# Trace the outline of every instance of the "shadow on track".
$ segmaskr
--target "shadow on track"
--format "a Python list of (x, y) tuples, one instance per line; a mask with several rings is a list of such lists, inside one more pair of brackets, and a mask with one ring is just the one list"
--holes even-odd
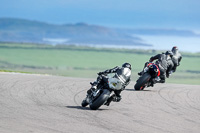
[[(65, 107), (74, 109), (85, 110), (89, 110), (93, 111), (95, 110), (91, 110), (89, 107), (75, 106), (65, 106)], [(98, 109), (99, 111), (104, 110), (109, 110), (107, 109), (100, 109), (102, 108)]]
[(65, 107), (74, 109), (87, 110), (92, 110), (88, 107), (76, 106), (65, 106)]
[(125, 91), (134, 91), (138, 92), (143, 91), (153, 91), (151, 90), (141, 90), (129, 89), (125, 89)]

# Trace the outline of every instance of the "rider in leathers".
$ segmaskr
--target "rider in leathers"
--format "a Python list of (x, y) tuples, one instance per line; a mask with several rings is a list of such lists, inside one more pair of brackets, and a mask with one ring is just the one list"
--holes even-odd
[[(117, 66), (111, 69), (106, 70), (102, 72), (99, 72), (98, 74), (99, 76), (97, 77), (97, 81), (96, 81), (90, 84), (93, 86), (86, 92), (89, 94), (91, 93), (91, 88), (92, 90), (96, 89), (99, 84), (107, 83), (108, 82), (108, 78), (107, 78), (103, 75), (106, 74), (115, 73), (114, 77), (119, 79), (124, 83), (122, 88), (120, 89), (122, 90), (115, 90), (113, 95), (109, 98), (105, 104), (105, 105), (109, 106), (109, 105), (111, 101), (118, 102), (121, 100), (121, 94), (120, 96), (121, 91), (125, 89), (126, 86), (130, 83), (131, 77), (131, 64), (127, 63), (124, 63), (122, 66), (122, 67)], [(108, 84), (106, 87), (107, 88), (109, 88)]]
[[(155, 63), (158, 67), (160, 71), (160, 81), (153, 80), (150, 86), (152, 86), (153, 88), (153, 86), (156, 82), (165, 83), (165, 75), (168, 79), (169, 75), (169, 74), (171, 70), (173, 67), (173, 63), (171, 59), (171, 58), (173, 55), (174, 54), (170, 51), (165, 52), (167, 53), (158, 54), (154, 56), (151, 57), (149, 61), (148, 63), (147, 61), (145, 64), (144, 69), (149, 63), (150, 62), (154, 62), (152, 61), (157, 60)], [(142, 75), (144, 71), (143, 69), (143, 71), (138, 73), (138, 75)]]
[(173, 58), (173, 53), (170, 51), (166, 51), (166, 53), (158, 54), (152, 57), (151, 57), (149, 61), (151, 62), (157, 59), (156, 63), (155, 64), (159, 67), (160, 73), (160, 83), (165, 83), (165, 75), (168, 79), (169, 77), (170, 72), (173, 67), (172, 56)]
[(175, 72), (178, 65), (179, 67), (180, 63), (180, 62), (182, 58), (181, 54), (179, 52), (177, 47), (175, 46), (174, 46), (171, 51), (172, 51), (173, 55), (172, 60), (174, 64), (174, 67), (172, 69), (173, 72)]

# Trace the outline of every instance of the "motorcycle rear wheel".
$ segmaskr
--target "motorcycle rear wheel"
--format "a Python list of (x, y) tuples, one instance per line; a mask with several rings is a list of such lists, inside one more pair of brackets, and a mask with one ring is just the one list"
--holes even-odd
[(147, 73), (146, 73), (142, 75), (137, 81), (134, 87), (136, 91), (137, 90), (143, 90), (145, 87), (145, 83), (146, 85), (147, 81), (148, 83), (151, 77), (151, 75)]

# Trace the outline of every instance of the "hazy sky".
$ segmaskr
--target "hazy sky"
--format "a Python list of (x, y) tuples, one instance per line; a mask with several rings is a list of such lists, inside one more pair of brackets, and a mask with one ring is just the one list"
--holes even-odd
[(11, 17), (42, 21), (45, 22), (58, 24), (73, 23), (84, 22), (90, 24), (94, 24), (106, 26), (117, 27), (147, 28), (168, 28), (187, 29), (191, 29), (195, 30), (200, 31), (200, 0), (0, 0), (0, 17)]

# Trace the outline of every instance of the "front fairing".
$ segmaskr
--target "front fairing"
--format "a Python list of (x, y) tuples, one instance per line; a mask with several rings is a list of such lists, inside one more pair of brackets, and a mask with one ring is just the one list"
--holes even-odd
[(122, 81), (117, 78), (109, 78), (108, 81), (109, 88), (113, 90), (121, 90), (123, 85)]

